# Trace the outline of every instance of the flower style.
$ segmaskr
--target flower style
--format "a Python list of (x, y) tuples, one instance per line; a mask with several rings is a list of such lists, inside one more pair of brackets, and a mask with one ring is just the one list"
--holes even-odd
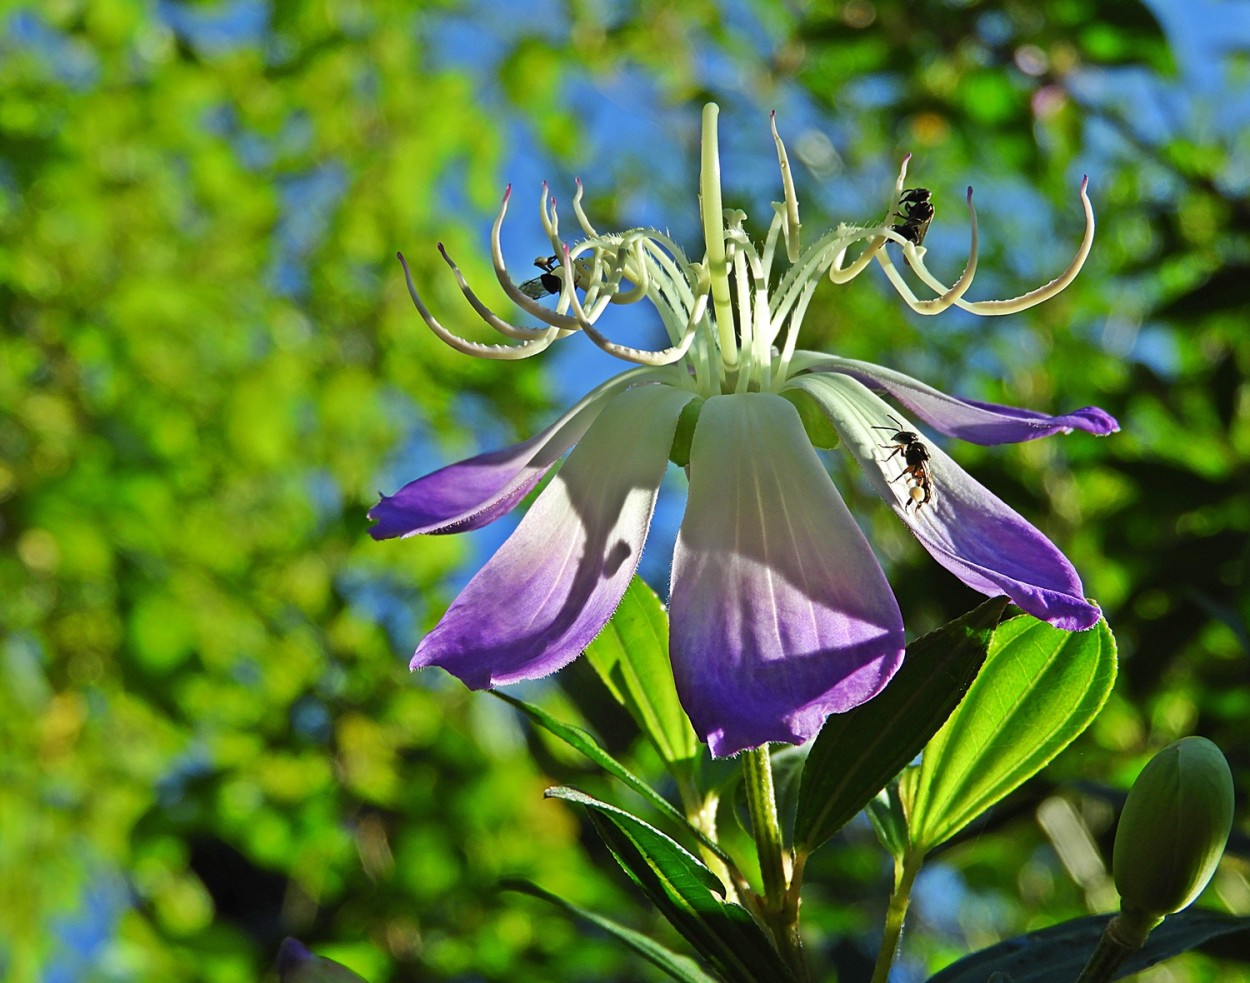
[[(665, 233), (648, 227), (600, 234), (582, 211), (580, 181), (572, 205), (583, 238), (569, 246), (560, 237), (554, 198), (544, 188), (539, 212), (554, 254), (542, 283), (558, 297), (552, 310), (512, 282), (499, 239), (511, 189), (505, 194), (491, 237), (495, 273), (507, 297), (544, 327), (513, 326), (484, 305), (440, 244), (440, 250), (474, 311), (515, 344), (482, 344), (453, 335), (427, 310), (403, 265), (413, 303), (436, 336), (465, 354), (496, 359), (526, 358), (577, 331), (634, 366), (595, 389), (552, 426), (526, 442), (454, 464), (411, 482), (370, 510), (376, 540), (483, 527), (514, 507), (571, 447), (572, 451), (507, 541), (475, 576), (416, 650), (411, 667), (441, 666), (475, 689), (548, 675), (577, 657), (609, 620), (637, 567), (668, 460), (686, 466), (690, 492), (672, 563), (670, 653), (680, 698), (697, 731), (719, 757), (772, 741), (802, 743), (817, 733), (828, 714), (847, 711), (879, 693), (903, 660), (904, 634), (899, 607), (873, 554), (812, 446), (831, 426), (878, 493), (938, 562), (978, 592), (1008, 595), (1020, 608), (1065, 630), (1087, 629), (1100, 618), (1070, 563), (1046, 537), (917, 433), (905, 410), (946, 436), (988, 445), (1029, 440), (1078, 428), (1100, 436), (1119, 429), (1112, 418), (1094, 406), (1057, 416), (949, 396), (890, 368), (797, 349), (799, 327), (820, 278), (844, 284), (876, 260), (910, 308), (926, 315), (954, 306), (989, 316), (1024, 310), (1062, 291), (1078, 273), (1093, 243), (1093, 212), (1082, 183), (1085, 234), (1073, 262), (1056, 280), (1010, 301), (966, 301), (977, 260), (977, 223), (970, 190), (971, 249), (963, 274), (948, 288), (927, 270), (915, 230), (897, 222), (907, 167), (904, 159), (882, 222), (867, 226), (840, 225), (801, 251), (798, 206), (785, 147), (772, 122), (784, 193), (762, 247), (746, 237), (743, 212), (722, 210), (715, 105), (704, 107), (700, 198), (706, 253), (694, 262)], [(609, 305), (645, 300), (652, 303), (668, 332), (670, 347), (653, 352), (613, 343), (595, 326)], [(886, 242), (898, 244), (913, 273), (937, 296), (919, 300), (888, 257)], [(789, 269), (771, 276), (782, 245)], [(850, 262), (848, 248), (866, 244)]]

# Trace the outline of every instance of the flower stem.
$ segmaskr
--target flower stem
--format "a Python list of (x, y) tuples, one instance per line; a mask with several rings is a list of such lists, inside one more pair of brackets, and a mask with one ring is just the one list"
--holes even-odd
[(1142, 926), (1133, 924), (1132, 920), (1121, 914), (1111, 919), (1105, 928), (1094, 951), (1078, 978), (1077, 983), (1105, 983), (1113, 978), (1115, 972), (1124, 961), (1141, 947), (1151, 926), (1142, 931)]
[(911, 889), (922, 864), (923, 856), (909, 851), (900, 859), (896, 860), (895, 873), (895, 886), (888, 906), (882, 942), (871, 983), (886, 983), (894, 957), (898, 949), (904, 922), (909, 907)]
[(768, 745), (745, 751), (743, 758), (743, 779), (764, 889), (761, 913), (783, 958), (800, 981), (809, 980), (798, 926), (799, 908), (797, 894), (790, 891), (786, 859), (778, 817)]

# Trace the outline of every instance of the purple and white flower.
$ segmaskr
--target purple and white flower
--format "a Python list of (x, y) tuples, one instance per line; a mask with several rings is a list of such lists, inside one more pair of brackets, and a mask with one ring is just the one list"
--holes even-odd
[[(1075, 277), (1090, 251), (1095, 223), (1083, 182), (1080, 195), (1087, 227), (1075, 259), (1057, 279), (1020, 297), (999, 301), (965, 301), (977, 262), (977, 225), (970, 189), (971, 249), (963, 275), (948, 288), (926, 269), (923, 249), (895, 229), (908, 163), (904, 160), (881, 222), (868, 226), (840, 225), (801, 250), (798, 207), (784, 145), (772, 125), (785, 193), (762, 245), (746, 237), (743, 212), (722, 210), (715, 105), (704, 109), (700, 200), (706, 252), (694, 261), (662, 231), (646, 228), (600, 234), (583, 213), (581, 183), (572, 204), (582, 238), (570, 245), (561, 240), (555, 206), (544, 185), (540, 216), (556, 259), (560, 290), (552, 310), (515, 285), (504, 263), (499, 234), (510, 196), (506, 194), (491, 237), (495, 272), (509, 299), (544, 326), (532, 329), (508, 323), (485, 306), (444, 251), (463, 293), (480, 316), (515, 344), (488, 345), (459, 338), (430, 314), (407, 276), (413, 302), (436, 336), (465, 354), (498, 359), (525, 358), (576, 332), (635, 366), (594, 390), (547, 430), (526, 442), (440, 469), (405, 486), (370, 511), (375, 539), (468, 530), (488, 524), (515, 506), (568, 453), (517, 529), (470, 582), (416, 651), (411, 667), (441, 666), (477, 689), (548, 675), (577, 657), (611, 617), (639, 563), (662, 477), (671, 457), (686, 467), (690, 491), (672, 566), (670, 652), (679, 695), (696, 729), (718, 757), (773, 741), (802, 743), (817, 733), (826, 716), (860, 705), (884, 688), (903, 658), (904, 630), (898, 605), (874, 555), (813, 448), (810, 434), (831, 426), (878, 493), (935, 559), (976, 591), (1009, 597), (1025, 611), (1067, 630), (1089, 629), (1100, 617), (1070, 563), (1042, 533), (977, 482), (936, 445), (924, 443), (927, 502), (889, 431), (917, 433), (911, 415), (946, 436), (986, 445), (1030, 440), (1077, 429), (1101, 436), (1119, 429), (1114, 419), (1093, 406), (1058, 416), (956, 398), (888, 368), (798, 349), (798, 331), (818, 281), (847, 282), (875, 260), (913, 311), (933, 315), (953, 305), (988, 316), (1024, 310), (1057, 294)], [(652, 352), (615, 344), (595, 327), (609, 304), (650, 301), (667, 330), (671, 347)], [(936, 296), (919, 300), (889, 258), (887, 242), (898, 244), (911, 269)], [(789, 268), (772, 276), (782, 252)]]

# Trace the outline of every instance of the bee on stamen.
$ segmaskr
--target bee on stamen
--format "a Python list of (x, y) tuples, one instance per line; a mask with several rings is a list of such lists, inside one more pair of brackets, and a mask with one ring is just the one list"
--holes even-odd
[(894, 215), (901, 220), (891, 228), (894, 233), (911, 242), (918, 247), (922, 245), (936, 210), (931, 202), (931, 191), (925, 188), (905, 189), (899, 201), (899, 211)]
[(902, 429), (901, 423), (891, 416), (894, 427), (876, 426), (872, 428), (893, 432), (890, 438), (894, 443), (878, 445), (884, 449), (891, 449), (891, 453), (885, 458), (887, 462), (900, 454), (905, 464), (905, 469), (890, 482), (907, 479), (909, 500), (904, 508), (914, 505), (918, 514), (921, 507), (933, 499), (932, 480), (929, 463), (930, 455), (927, 445), (923, 443), (918, 432)]
[(563, 278), (561, 274), (554, 272), (561, 267), (555, 254), (548, 257), (539, 257), (534, 260), (534, 265), (542, 271), (540, 275), (519, 285), (519, 290), (528, 297), (536, 300), (546, 296), (559, 293), (563, 284)]

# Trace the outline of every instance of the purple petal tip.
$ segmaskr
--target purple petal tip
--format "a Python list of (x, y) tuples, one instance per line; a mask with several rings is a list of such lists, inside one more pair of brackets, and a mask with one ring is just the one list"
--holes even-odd
[(1075, 411), (1068, 415), (1070, 421), (1077, 427), (1096, 436), (1105, 436), (1119, 431), (1120, 427), (1117, 420), (1107, 412), (1096, 406), (1088, 406)]
[(277, 958), (277, 969), (280, 976), (293, 971), (302, 965), (313, 960), (314, 954), (295, 938), (287, 937), (282, 941)]
[(1053, 626), (1066, 631), (1086, 631), (1096, 626), (1102, 618), (1101, 608), (1094, 602), (1088, 601), (1084, 604), (1073, 602), (1065, 613), (1057, 614), (1044, 619)]

